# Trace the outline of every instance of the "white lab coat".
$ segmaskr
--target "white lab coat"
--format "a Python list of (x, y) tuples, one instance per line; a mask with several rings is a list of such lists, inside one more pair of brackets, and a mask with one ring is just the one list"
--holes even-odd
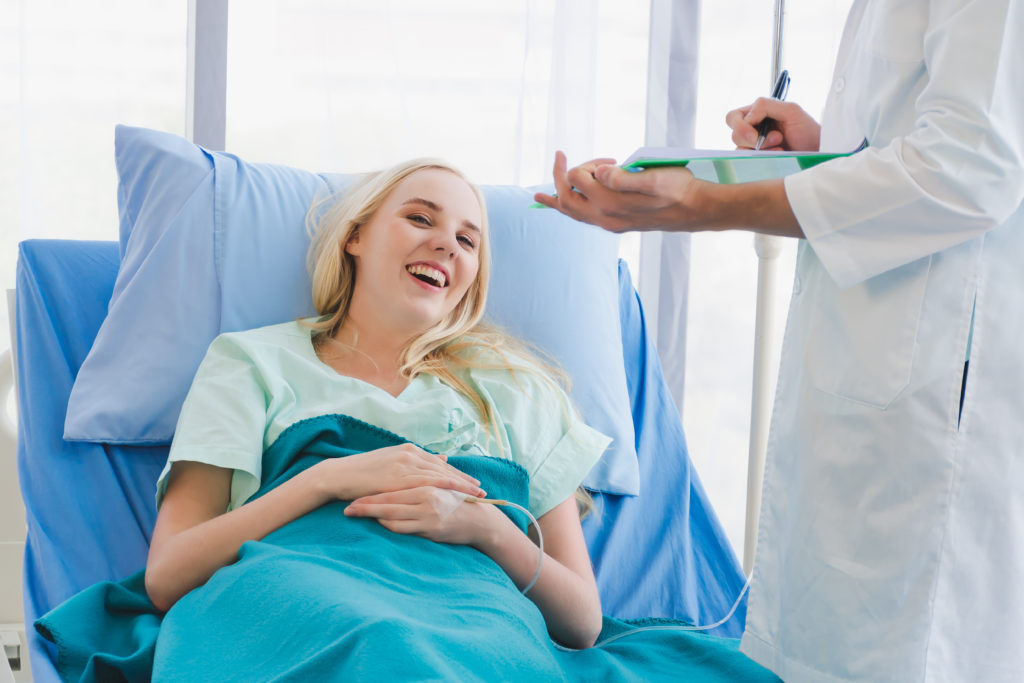
[[(1024, 332), (1024, 0), (855, 0), (844, 34), (822, 125), (822, 150), (852, 150), (866, 137), (869, 149), (786, 178), (786, 192), (808, 240), (801, 242), (774, 409), (743, 652), (789, 681), (1024, 681)], [(964, 363), (972, 328), (973, 334), (962, 417), (957, 421)]]

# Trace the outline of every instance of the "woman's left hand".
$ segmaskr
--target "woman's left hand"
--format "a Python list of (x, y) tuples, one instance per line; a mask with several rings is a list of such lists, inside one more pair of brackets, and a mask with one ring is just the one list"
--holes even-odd
[(493, 505), (466, 502), (463, 495), (449, 489), (426, 486), (362, 497), (352, 501), (345, 510), (346, 516), (375, 518), (383, 527), (397, 533), (415, 535), (450, 544), (477, 546), (491, 534), (504, 516)]

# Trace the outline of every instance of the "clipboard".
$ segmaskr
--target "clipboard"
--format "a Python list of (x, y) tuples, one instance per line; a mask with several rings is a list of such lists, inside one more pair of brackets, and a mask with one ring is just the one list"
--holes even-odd
[(635, 152), (621, 164), (624, 169), (638, 171), (648, 168), (671, 166), (685, 166), (700, 180), (724, 184), (733, 184), (780, 178), (812, 167), (818, 164), (840, 157), (849, 156), (855, 152), (840, 153), (738, 150), (708, 150), (673, 148), (642, 147)]

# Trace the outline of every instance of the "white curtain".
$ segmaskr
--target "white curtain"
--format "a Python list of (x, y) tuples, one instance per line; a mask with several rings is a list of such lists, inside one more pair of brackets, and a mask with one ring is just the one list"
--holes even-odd
[[(693, 148), (696, 122), (698, 59), (700, 40), (700, 0), (652, 0), (651, 5), (648, 86), (645, 145)], [(665, 376), (677, 407), (682, 414), (684, 403), (688, 301), (690, 272), (690, 234), (651, 233), (643, 235), (640, 252), (640, 271), (638, 288), (644, 301), (650, 333), (654, 336)]]

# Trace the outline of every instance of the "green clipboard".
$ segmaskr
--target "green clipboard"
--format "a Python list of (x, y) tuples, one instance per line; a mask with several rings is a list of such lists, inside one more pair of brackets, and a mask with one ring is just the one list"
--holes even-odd
[(667, 148), (647, 148), (639, 149), (622, 164), (622, 168), (639, 170), (667, 166), (685, 166), (699, 179), (714, 183), (732, 184), (779, 178), (798, 172), (838, 157), (848, 156), (853, 153), (795, 152), (779, 151), (725, 150), (694, 150)]

